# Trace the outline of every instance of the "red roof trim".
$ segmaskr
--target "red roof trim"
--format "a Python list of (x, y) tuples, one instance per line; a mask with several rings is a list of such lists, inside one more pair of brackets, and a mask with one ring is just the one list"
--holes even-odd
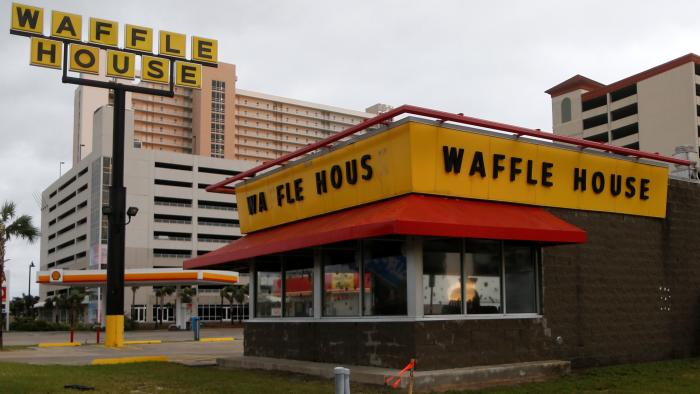
[(603, 87), (586, 93), (582, 95), (582, 100), (585, 101), (606, 94), (624, 87), (652, 77), (670, 70), (690, 62), (696, 63), (696, 64), (700, 63), (700, 57), (694, 53), (690, 53), (683, 56), (626, 78)]
[(578, 74), (563, 82), (545, 91), (545, 93), (550, 94), (553, 98), (569, 92), (580, 89), (590, 90), (589, 91), (600, 88), (606, 86), (603, 84)]
[(399, 197), (276, 227), (250, 234), (218, 250), (184, 262), (183, 266), (187, 269), (210, 267), (244, 259), (338, 242), (387, 235), (412, 235), (530, 241), (544, 243), (582, 243), (586, 241), (586, 232), (558, 218), (542, 208), (520, 205), (410, 194)]

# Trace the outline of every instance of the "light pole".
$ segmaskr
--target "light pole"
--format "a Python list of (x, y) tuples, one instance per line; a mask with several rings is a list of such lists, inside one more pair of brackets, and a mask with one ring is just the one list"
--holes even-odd
[(28, 287), (28, 294), (31, 298), (31, 272), (33, 267), (34, 269), (35, 265), (32, 260), (29, 266), (29, 270)]
[(61, 177), (62, 173), (62, 165), (66, 163), (62, 161), (59, 164), (59, 178)]

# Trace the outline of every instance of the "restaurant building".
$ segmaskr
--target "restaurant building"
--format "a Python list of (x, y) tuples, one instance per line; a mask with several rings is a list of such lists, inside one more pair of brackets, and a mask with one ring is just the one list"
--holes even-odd
[[(251, 274), (251, 319), (245, 325), (245, 355), (395, 368), (401, 368), (413, 357), (419, 371), (545, 360), (568, 360), (574, 367), (688, 356), (698, 354), (700, 268), (695, 260), (700, 251), (700, 186), (697, 182), (669, 178), (669, 166), (688, 165), (688, 161), (416, 107), (402, 106), (328, 139), (210, 186), (207, 191), (237, 194), (242, 238), (210, 253), (185, 261), (185, 269), (230, 269)], [(365, 131), (373, 125), (384, 125), (378, 130)]]

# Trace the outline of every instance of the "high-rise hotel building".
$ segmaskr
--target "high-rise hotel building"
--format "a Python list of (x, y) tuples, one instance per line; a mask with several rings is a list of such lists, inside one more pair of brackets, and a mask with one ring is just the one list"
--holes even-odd
[[(220, 62), (217, 68), (203, 68), (202, 89), (194, 89), (175, 87), (175, 97), (158, 97), (135, 93), (127, 94), (127, 108), (134, 110), (134, 145), (138, 148), (248, 161), (260, 163), (275, 158), (359, 123), (376, 114), (351, 110), (256, 92), (236, 89), (236, 66)], [(103, 89), (82, 86), (76, 89), (75, 104), (74, 149), (73, 164), (88, 155), (92, 144), (92, 116), (95, 110), (110, 103), (109, 94)], [(153, 88), (159, 85), (148, 84)]]
[(700, 143), (700, 56), (689, 54), (607, 85), (579, 75), (573, 77), (547, 90), (552, 99), (552, 116), (554, 133), (646, 151), (657, 152), (666, 155), (673, 155), (678, 147), (696, 152)]

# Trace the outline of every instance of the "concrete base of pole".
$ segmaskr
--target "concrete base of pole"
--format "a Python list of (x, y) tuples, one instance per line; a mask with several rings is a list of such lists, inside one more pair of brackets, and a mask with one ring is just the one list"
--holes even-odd
[(105, 343), (105, 346), (110, 347), (115, 347), (119, 348), (124, 346), (124, 315), (107, 315), (106, 318)]

